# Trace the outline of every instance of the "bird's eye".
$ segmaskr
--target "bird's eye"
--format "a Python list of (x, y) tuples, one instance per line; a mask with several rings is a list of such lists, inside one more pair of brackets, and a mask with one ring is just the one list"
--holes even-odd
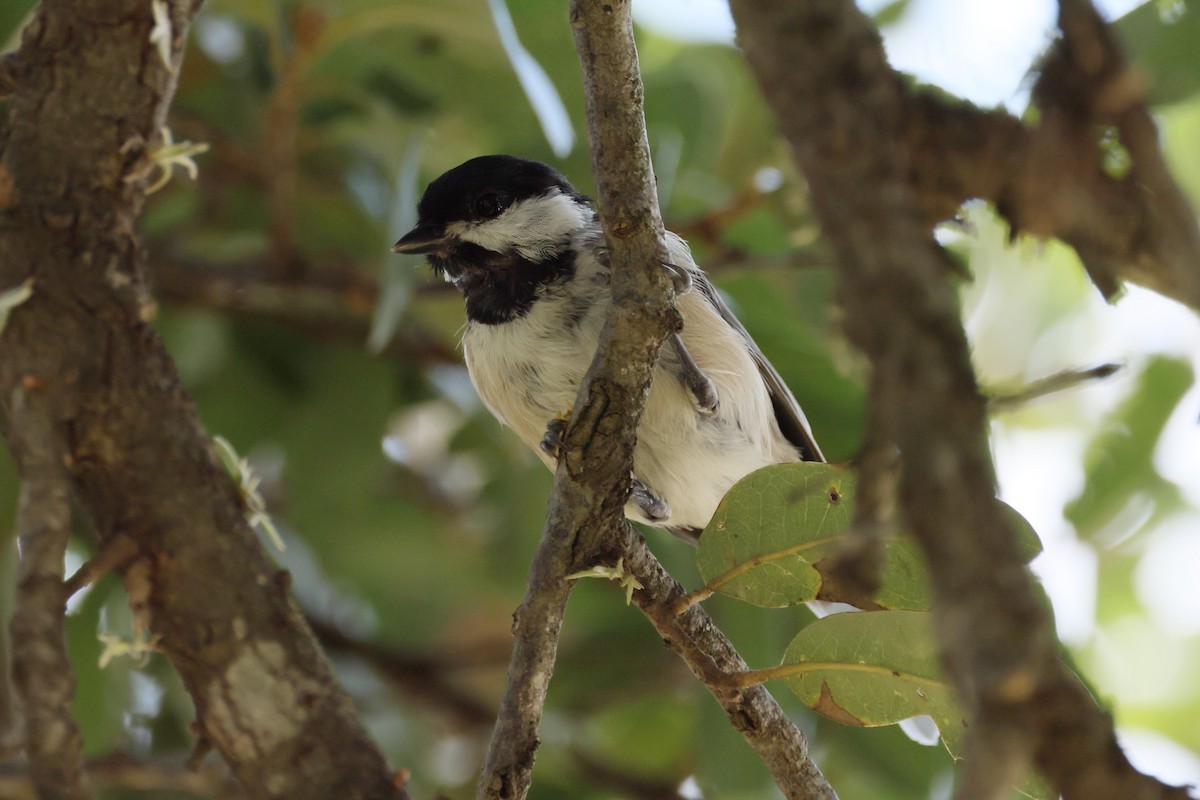
[(488, 193), (480, 196), (473, 201), (471, 209), (474, 216), (480, 219), (490, 219), (497, 216), (508, 207), (510, 201), (506, 194), (498, 193)]

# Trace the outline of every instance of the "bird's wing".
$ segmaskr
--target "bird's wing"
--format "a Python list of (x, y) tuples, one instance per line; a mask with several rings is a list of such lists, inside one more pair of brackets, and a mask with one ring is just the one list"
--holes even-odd
[(803, 461), (825, 461), (824, 457), (811, 432), (809, 424), (798, 402), (780, 375), (759, 348), (745, 328), (727, 306), (705, 273), (693, 264), (689, 264), (694, 290), (701, 293), (729, 325), (743, 337), (747, 348), (768, 390), (778, 424), (785, 438), (798, 448)]

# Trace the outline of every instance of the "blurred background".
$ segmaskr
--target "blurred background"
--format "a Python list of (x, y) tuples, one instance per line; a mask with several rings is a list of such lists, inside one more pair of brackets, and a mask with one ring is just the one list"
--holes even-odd
[[(510, 622), (541, 527), (551, 476), (478, 402), (460, 361), (461, 299), (419, 261), (388, 253), (412, 221), (424, 183), (473, 155), (503, 151), (547, 161), (591, 191), (579, 72), (564, 3), (539, 0), (208, 0), (194, 26), (169, 124), (175, 140), (207, 143), (195, 182), (182, 173), (149, 200), (143, 222), (160, 329), (210, 433), (225, 437), (252, 462), (286, 548), (274, 555), (288, 570), (344, 681), (393, 764), (411, 770), (414, 796), (470, 797), (507, 668)], [(1072, 251), (1054, 242), (1014, 241), (986, 204), (973, 204), (938, 233), (974, 275), (960, 291), (982, 383), (1000, 394), (1061, 370), (1119, 362), (1119, 374), (996, 415), (992, 428), (1001, 495), (1032, 522), (1046, 546), (1035, 567), (1054, 603), (1060, 634), (1117, 723), (1136, 764), (1168, 780), (1200, 782), (1200, 395), (1193, 382), (1200, 355), (1200, 324), (1182, 307), (1133, 287), (1112, 307), (1092, 288)], [(728, 10), (717, 0), (635, 0), (648, 126), (667, 226), (683, 235), (800, 400), (829, 459), (851, 458), (862, 427), (864, 363), (841, 338), (827, 251), (783, 142), (733, 45)], [(543, 730), (533, 798), (772, 797), (766, 769), (615, 586), (591, 580), (574, 592)], [(101, 670), (102, 634), (130, 637), (132, 624), (123, 593), (111, 576), (71, 600), (68, 635), (79, 681), (75, 709), (99, 775), (146, 764), (174, 772), (191, 748), (191, 704), (165, 658), (115, 658)], [(1053, 2), (963, 3), (946, 0), (862, 2), (881, 26), (895, 66), (954, 95), (1023, 114), (1035, 59), (1053, 35)], [(1195, 205), (1200, 195), (1200, 2), (1101, 2), (1148, 78), (1169, 162)], [(849, 729), (813, 716), (779, 686), (773, 692), (811, 736), (818, 763), (845, 800), (949, 798), (952, 761), (940, 746), (918, 746), (897, 729)], [(714, 597), (710, 608), (753, 666), (773, 665), (809, 611), (754, 609)], [(111, 799), (234, 796), (217, 781), (177, 778), (105, 790)], [(685, 585), (698, 586), (692, 548), (652, 531), (651, 547)], [(32, 0), (9, 0), (0, 7), (0, 40), (13, 50)], [(16, 480), (6, 452), (0, 458), (0, 532), (9, 537)], [(82, 531), (70, 553), (69, 572), (89, 556), (90, 538)], [(21, 784), (0, 768), (0, 797), (21, 797)], [(6, 546), (3, 568), (9, 596), (14, 548)]]

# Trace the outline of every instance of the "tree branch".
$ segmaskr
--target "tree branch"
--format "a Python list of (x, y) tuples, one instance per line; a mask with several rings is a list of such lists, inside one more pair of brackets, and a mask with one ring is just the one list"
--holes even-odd
[(67, 800), (87, 800), (94, 797), (83, 773), (82, 736), (70, 710), (76, 682), (66, 651), (64, 620), (66, 597), (63, 590), (64, 558), (70, 534), (70, 487), (64, 463), (66, 448), (42, 410), (28, 401), (28, 389), (17, 387), (9, 403), (11, 436), (21, 473), (21, 488), (15, 527), (21, 552), (15, 609), (10, 623), (14, 683), (24, 720), (24, 747), (30, 763), (30, 778), (39, 797)]
[(665, 644), (680, 657), (720, 704), (734, 727), (759, 754), (786, 797), (792, 800), (836, 800), (836, 794), (810, 757), (806, 737), (795, 726), (763, 685), (733, 689), (727, 676), (746, 671), (749, 667), (731, 643), (699, 605), (694, 605), (679, 615), (677, 608), (687, 593), (666, 571), (646, 546), (642, 537), (630, 529), (626, 537), (625, 565), (644, 587), (633, 595), (634, 601), (663, 638)]
[[(269, 322), (328, 341), (347, 342), (361, 346), (368, 338), (379, 294), (377, 283), (348, 269), (303, 263), (292, 256), (290, 273), (277, 279), (267, 278), (268, 264), (256, 262), (217, 266), (197, 261), (158, 256), (149, 265), (154, 298), (176, 307), (205, 309), (223, 313), (232, 318)], [(461, 356), (434, 334), (411, 323), (395, 334), (379, 355), (417, 365), (448, 364), (461, 365)], [(417, 297), (454, 291), (448, 283), (425, 283), (413, 288)]]
[(745, 670), (745, 664), (700, 608), (678, 618), (672, 608), (684, 594), (622, 518), (638, 422), (661, 344), (680, 324), (666, 275), (662, 231), (642, 114), (642, 89), (631, 25), (629, 0), (574, 0), (570, 15), (582, 66), (600, 218), (611, 250), (613, 301), (597, 354), (580, 390), (556, 478), (542, 541), (533, 563), (527, 594), (516, 616), (516, 638), (507, 691), (481, 782), (481, 798), (522, 798), (528, 790), (538, 723), (553, 665), (569, 587), (565, 576), (581, 568), (628, 558), (628, 568), (649, 587), (636, 593), (639, 605), (674, 649), (713, 692), (733, 723), (762, 756), (781, 787), (792, 798), (831, 798), (836, 796), (807, 755), (807, 743), (763, 687), (731, 692), (722, 685), (726, 671)]
[(594, 361), (579, 390), (549, 504), (543, 536), (531, 567), (526, 594), (514, 618), (515, 641), (506, 692), (481, 778), (480, 798), (523, 798), (529, 789), (542, 707), (554, 665), (562, 619), (571, 586), (565, 577), (583, 565), (590, 565), (606, 548), (611, 551), (622, 527), (637, 426), (661, 344), (680, 322), (671, 304), (670, 281), (660, 266), (665, 260), (661, 219), (654, 190), (642, 110), (642, 89), (632, 31), (629, 0), (577, 0), (571, 4), (571, 19), (582, 66), (599, 213), (611, 254), (612, 302)]
[[(1061, 239), (1075, 248), (1094, 283), (1109, 298), (1125, 280), (1140, 284), (1200, 310), (1200, 233), (1194, 213), (1165, 167), (1153, 121), (1144, 105), (1141, 81), (1129, 67), (1114, 36), (1087, 0), (1060, 1), (1059, 24), (1062, 34), (1041, 65), (1033, 96), (1040, 110), (1040, 123), (1030, 128), (1002, 110), (982, 111), (967, 103), (946, 101), (938, 95), (905, 92), (895, 123), (906, 156), (908, 185), (929, 227), (952, 216), (966, 199), (980, 198), (992, 201), (1017, 232)], [(1114, 128), (1131, 157), (1131, 170), (1121, 178), (1104, 172), (1099, 132)], [(898, 80), (889, 69), (888, 81)]]
[[(911, 147), (911, 119), (938, 106), (914, 97), (887, 63), (878, 34), (850, 0), (782, 4), (766, 0), (734, 0), (732, 7), (745, 53), (811, 187), (814, 205), (839, 262), (839, 299), (845, 308), (848, 336), (872, 360), (871, 401), (879, 406), (870, 421), (893, 433), (903, 457), (899, 499), (908, 523), (928, 557), (936, 594), (936, 614), (943, 664), (976, 721), (968, 737), (960, 799), (1001, 797), (1030, 754), (1068, 799), (1183, 798), (1185, 794), (1135, 772), (1118, 749), (1110, 721), (1057, 658), (1052, 628), (1018, 554), (1013, 533), (995, 511), (994, 476), (986, 439), (985, 403), (976, 387), (947, 261), (931, 238), (927, 187), (945, 175)], [(1045, 205), (1080, 187), (1060, 185), (1047, 169)], [(971, 175), (971, 161), (965, 152), (942, 153), (959, 176)], [(989, 159), (1013, 156), (986, 144), (974, 156), (988, 176)], [(1020, 127), (1002, 116), (984, 115), (976, 120), (993, 120), (1011, 133)]]
[[(11, 420), (15, 388), (38, 386), (30, 398), (67, 446), (69, 477), (104, 546), (121, 534), (137, 543), (137, 556), (118, 568), (137, 621), (154, 631), (194, 700), (202, 736), (220, 751), (251, 795), (263, 798), (405, 798), (331, 673), (278, 571), (255, 540), (236, 488), (218, 462), (158, 335), (146, 324), (151, 309), (144, 292), (144, 257), (135, 229), (165, 116), (179, 70), (187, 26), (199, 3), (177, 0), (154, 7), (145, 0), (63, 0), (40, 4), (11, 66), (16, 77), (7, 122), (0, 131), (0, 186), (10, 186), (0, 207), (0, 288), (34, 278), (33, 296), (9, 315), (0, 363), (0, 401)], [(14, 448), (21, 470), (31, 467), (19, 446)], [(16, 445), (19, 432), (9, 427), (10, 444)], [(156, 9), (166, 8), (168, 20), (156, 19)]]
[[(152, 792), (161, 796), (189, 796), (210, 797), (216, 800), (240, 800), (251, 797), (241, 791), (227, 771), (213, 762), (202, 769), (193, 769), (184, 764), (183, 759), (140, 759), (121, 753), (113, 753), (97, 758), (89, 759), (86, 764), (87, 774), (101, 791)], [(43, 800), (50, 795), (36, 793), (22, 764), (10, 762), (0, 766), (0, 796), (8, 800)]]

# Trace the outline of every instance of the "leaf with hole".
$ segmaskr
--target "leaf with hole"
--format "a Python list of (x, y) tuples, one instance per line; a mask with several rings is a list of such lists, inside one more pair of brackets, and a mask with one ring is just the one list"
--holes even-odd
[(853, 512), (843, 497), (853, 492), (855, 477), (850, 471), (828, 464), (802, 462), (763, 468), (742, 479), (727, 493), (701, 537), (698, 549), (698, 565), (708, 588), (763, 607), (781, 607), (816, 599), (823, 580), (813, 565), (835, 548), (839, 534), (849, 526)]
[[(932, 603), (932, 590), (919, 547), (909, 535), (899, 534), (887, 544), (879, 593), (873, 598), (852, 597), (829, 579), (826, 559), (836, 552), (841, 536), (853, 520), (856, 497), (856, 477), (844, 467), (822, 463), (804, 462), (766, 467), (739, 481), (726, 495), (700, 539), (697, 562), (708, 593), (717, 592), (763, 607), (782, 607), (816, 599), (848, 602), (863, 607), (926, 611)], [(1027, 562), (1042, 550), (1036, 533), (1017, 511), (1000, 502), (1001, 511), (1017, 535), (1019, 549)]]

